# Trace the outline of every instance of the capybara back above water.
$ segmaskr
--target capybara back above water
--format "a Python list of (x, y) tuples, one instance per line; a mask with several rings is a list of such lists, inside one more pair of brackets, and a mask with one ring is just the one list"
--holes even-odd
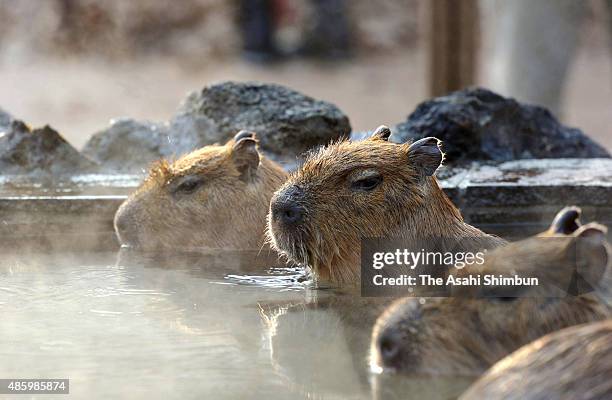
[(564, 329), (545, 336), (521, 348), (498, 362), (489, 370), (461, 396), (459, 400), (479, 400), (483, 399), (494, 400), (608, 400), (612, 398), (612, 320), (608, 320)]
[(376, 237), (414, 238), (427, 237), (460, 238), (481, 238), (482, 247), (494, 247), (505, 243), (502, 239), (487, 235), (464, 222), (459, 211), (440, 188), (434, 175), (443, 160), (439, 139), (431, 138), (422, 139), (412, 144), (397, 144), (387, 141), (391, 130), (381, 125), (369, 139), (359, 142), (343, 140), (313, 152), (304, 163), (275, 194), (271, 202), (268, 220), (268, 234), (273, 247), (295, 262), (309, 266), (319, 280), (328, 281), (337, 286), (356, 286), (360, 276), (360, 244), (362, 239)]
[(250, 132), (242, 131), (224, 145), (207, 146), (186, 155), (173, 162), (161, 161), (152, 166), (148, 176), (142, 184), (120, 207), (115, 216), (115, 229), (121, 244), (148, 250), (209, 248), (220, 249), (260, 249), (264, 241), (266, 216), (270, 198), (286, 177), (286, 173), (274, 162), (265, 158), (258, 150), (256, 136)]
[(375, 369), (388, 369), (410, 374), (477, 376), (505, 355), (545, 334), (570, 326), (610, 318), (612, 314), (606, 299), (601, 297), (610, 281), (606, 278), (610, 273), (610, 249), (605, 239), (606, 227), (593, 223), (580, 226), (577, 219), (580, 210), (569, 208), (560, 212), (551, 229), (543, 236), (536, 236), (489, 251), (482, 266), (468, 271), (469, 266), (457, 272), (457, 277), (476, 272), (480, 275), (538, 277), (538, 284), (513, 286), (499, 284), (458, 287), (452, 298), (406, 298), (395, 301), (377, 320), (372, 335), (370, 362)]

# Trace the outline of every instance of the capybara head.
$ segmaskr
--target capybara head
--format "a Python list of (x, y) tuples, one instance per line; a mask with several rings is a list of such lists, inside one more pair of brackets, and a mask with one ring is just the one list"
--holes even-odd
[(461, 396), (460, 400), (499, 399), (510, 400), (541, 400), (545, 399), (566, 400), (580, 399), (585, 400), (603, 400), (612, 398), (612, 324), (612, 319), (601, 322), (593, 323), (564, 329), (545, 336), (523, 347), (498, 362), (489, 370)]
[(115, 216), (115, 229), (121, 244), (145, 249), (216, 248), (245, 249), (260, 249), (263, 243), (266, 216), (270, 198), (286, 177), (285, 172), (273, 162), (265, 158), (259, 153), (255, 133), (242, 131), (224, 145), (207, 146), (186, 155), (171, 163), (163, 160), (154, 164), (142, 185), (121, 205)]
[[(610, 251), (605, 239), (605, 227), (593, 223), (578, 227), (576, 208), (563, 210), (545, 236), (554, 237), (533, 237), (497, 248), (486, 254), (484, 264), (475, 271), (459, 270), (458, 275), (476, 272), (480, 275), (538, 277), (539, 285), (505, 286), (497, 283), (483, 284), (475, 288), (460, 287), (455, 297), (439, 298), (406, 298), (396, 301), (379, 317), (374, 327), (371, 345), (370, 364), (375, 370), (386, 369), (417, 374), (452, 375), (477, 375), (502, 357), (543, 335), (568, 326), (604, 319), (610, 316), (610, 309), (599, 293), (598, 284), (603, 281), (603, 273), (609, 271)], [(554, 296), (542, 290), (545, 283), (551, 288), (560, 290)], [(574, 232), (557, 228), (555, 224), (565, 227), (575, 224)], [(577, 288), (575, 277), (583, 280)], [(576, 217), (571, 219), (567, 213), (572, 213)], [(575, 290), (577, 295), (568, 294)]]
[(477, 236), (485, 234), (463, 222), (460, 214), (437, 184), (434, 174), (444, 159), (439, 140), (431, 137), (422, 139), (411, 144), (396, 144), (388, 141), (390, 129), (381, 125), (368, 140), (357, 142), (343, 140), (318, 150), (309, 155), (300, 169), (293, 174), (275, 194), (271, 202), (268, 220), (268, 233), (272, 246), (295, 262), (310, 266), (316, 277), (339, 285), (356, 284), (359, 278), (360, 242), (363, 238), (378, 237)]

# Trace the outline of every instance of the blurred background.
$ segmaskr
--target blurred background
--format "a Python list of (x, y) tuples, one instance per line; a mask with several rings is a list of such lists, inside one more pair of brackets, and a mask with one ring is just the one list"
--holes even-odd
[(334, 103), (348, 115), (354, 130), (367, 130), (383, 124), (393, 125), (404, 120), (422, 100), (470, 85), (482, 85), (517, 99), (547, 106), (566, 124), (578, 127), (612, 151), (612, 0), (231, 0), (0, 0), (0, 107), (34, 126), (51, 124), (79, 149), (93, 133), (107, 126), (110, 119), (120, 117), (160, 121), (169, 119), (186, 93), (220, 80), (256, 80), (283, 84), (314, 97)]

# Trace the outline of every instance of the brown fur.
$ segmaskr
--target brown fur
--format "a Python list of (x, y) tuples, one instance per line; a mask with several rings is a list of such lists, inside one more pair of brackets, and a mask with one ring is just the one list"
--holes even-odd
[[(462, 289), (455, 295), (465, 295), (460, 297), (419, 299), (407, 298), (396, 301), (378, 319), (373, 330), (370, 361), (372, 366), (393, 369), (406, 373), (444, 375), (477, 375), (501, 358), (525, 344), (555, 330), (574, 325), (609, 318), (611, 309), (600, 296), (603, 291), (598, 290), (578, 296), (544, 297), (539, 286), (525, 286), (519, 297), (473, 299), (469, 289)], [(601, 271), (609, 271), (609, 247), (605, 242), (605, 228), (595, 224), (586, 224), (568, 236), (551, 229), (546, 235), (555, 238), (534, 237), (492, 250), (486, 255), (484, 265), (477, 270), (460, 270), (458, 275), (472, 272), (540, 277), (540, 282), (552, 282), (566, 288), (572, 276), (567, 273), (574, 265), (588, 279), (596, 276), (601, 283)], [(596, 254), (596, 257), (577, 256), (575, 250), (578, 244), (587, 246), (582, 254)], [(582, 241), (586, 236), (595, 233), (595, 241)]]
[[(268, 219), (268, 235), (273, 247), (295, 262), (310, 266), (317, 278), (339, 286), (353, 286), (359, 284), (360, 239), (372, 237), (399, 237), (403, 238), (442, 237), (458, 238), (463, 237), (482, 237), (484, 247), (494, 247), (504, 243), (502, 239), (488, 235), (464, 222), (460, 213), (440, 188), (435, 177), (423, 173), (424, 165), (422, 157), (408, 144), (396, 144), (388, 142), (379, 132), (389, 129), (381, 126), (371, 139), (360, 142), (340, 141), (320, 149), (309, 156), (301, 168), (291, 176), (273, 198)], [(274, 204), (285, 200), (291, 187), (299, 187), (304, 193), (299, 205), (306, 209), (303, 223), (295, 230), (284, 229), (273, 217), (272, 211)], [(370, 175), (382, 176), (382, 184), (369, 192), (354, 190), (354, 183)]]
[(612, 398), (612, 337), (612, 319), (602, 322), (583, 325), (562, 330), (545, 336), (525, 346), (498, 362), (482, 377), (461, 396), (460, 400), (500, 399), (509, 400), (571, 400), (575, 399), (590, 400), (602, 400)]
[[(254, 135), (241, 132), (236, 137), (243, 135), (240, 140), (232, 139), (224, 145), (207, 146), (186, 155), (171, 163), (163, 159), (152, 166), (149, 175), (143, 183), (121, 206), (115, 215), (115, 228), (121, 243), (147, 249), (214, 248), (225, 249), (260, 249), (263, 243), (267, 208), (273, 193), (282, 183), (287, 174), (275, 163), (265, 158), (258, 152)], [(180, 189), (181, 184), (195, 182), (196, 189), (191, 192)]]

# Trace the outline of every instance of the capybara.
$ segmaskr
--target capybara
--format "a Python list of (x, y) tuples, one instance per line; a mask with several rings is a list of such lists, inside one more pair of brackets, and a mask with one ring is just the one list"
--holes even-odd
[(284, 170), (274, 162), (265, 158), (258, 150), (256, 135), (252, 132), (242, 131), (224, 145), (210, 145), (188, 154), (171, 163), (163, 160), (153, 165), (148, 176), (142, 184), (120, 207), (115, 216), (115, 229), (121, 244), (151, 250), (200, 248), (219, 249), (260, 249), (264, 241), (267, 209), (274, 191), (279, 188), (286, 177)]
[[(490, 287), (499, 290), (497, 297), (477, 298), (469, 295), (470, 290), (482, 290), (484, 286), (459, 290), (456, 297), (438, 298), (406, 298), (396, 301), (379, 317), (374, 327), (371, 344), (370, 364), (375, 370), (388, 369), (410, 374), (420, 374), (477, 376), (507, 354), (547, 333), (570, 326), (604, 319), (611, 316), (611, 310), (601, 295), (600, 284), (607, 284), (604, 274), (610, 275), (610, 250), (605, 238), (606, 228), (594, 223), (578, 226), (579, 209), (569, 208), (561, 211), (550, 229), (544, 235), (530, 238), (491, 250), (485, 257), (484, 264), (475, 272), (502, 275), (537, 276), (549, 286), (568, 289), (554, 297), (542, 292), (542, 286), (515, 286), (509, 294), (502, 295), (508, 286)], [(468, 274), (467, 267), (456, 274)], [(576, 295), (567, 294), (574, 289)]]
[(561, 400), (607, 400), (612, 398), (612, 319), (601, 322), (593, 323), (567, 328), (547, 335), (521, 348), (498, 362), (461, 396), (459, 400), (546, 400), (550, 399)]
[(501, 238), (487, 235), (464, 221), (459, 211), (441, 189), (434, 175), (443, 160), (440, 141), (435, 138), (425, 138), (410, 144), (396, 144), (388, 141), (390, 129), (381, 125), (368, 140), (356, 142), (342, 140), (312, 152), (301, 166), (272, 197), (268, 221), (268, 237), (273, 247), (293, 261), (310, 267), (316, 279), (338, 286), (357, 286), (360, 275), (360, 243), (363, 238), (479, 238), (481, 246), (485, 248), (495, 247), (505, 243)]

